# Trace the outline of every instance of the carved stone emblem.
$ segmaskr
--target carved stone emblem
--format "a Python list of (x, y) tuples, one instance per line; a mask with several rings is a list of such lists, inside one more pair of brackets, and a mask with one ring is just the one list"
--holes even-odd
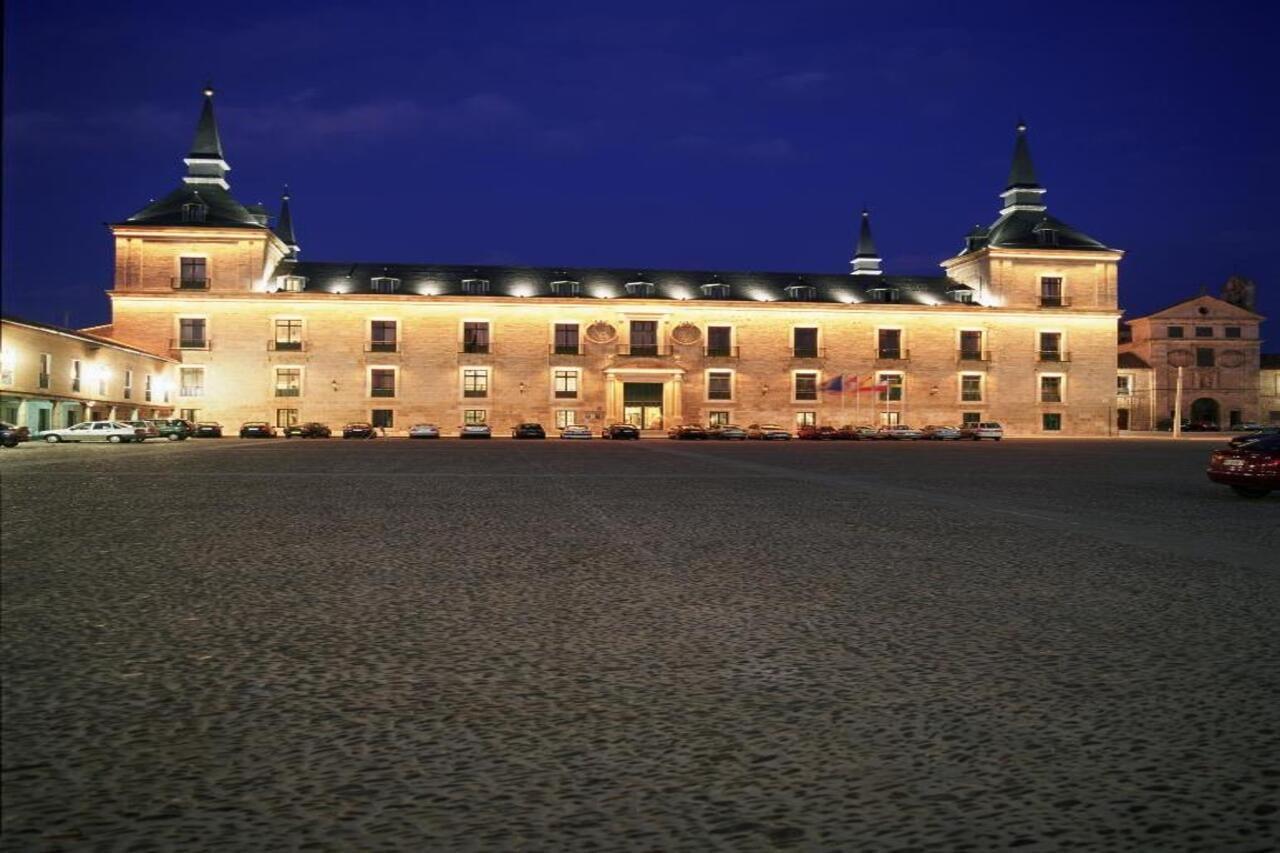
[(1232, 368), (1241, 366), (1245, 361), (1244, 353), (1238, 350), (1226, 350), (1221, 353), (1219, 359), (1219, 364), (1225, 367)]
[(1175, 349), (1168, 352), (1168, 360), (1169, 364), (1175, 367), (1189, 367), (1193, 362), (1192, 354), (1189, 350), (1183, 349)]
[(674, 342), (681, 345), (690, 345), (698, 343), (701, 339), (701, 331), (695, 324), (685, 322), (676, 326), (671, 333), (671, 337)]
[(586, 331), (586, 336), (591, 342), (601, 344), (612, 342), (617, 338), (617, 330), (610, 324), (603, 321), (597, 321), (589, 326)]

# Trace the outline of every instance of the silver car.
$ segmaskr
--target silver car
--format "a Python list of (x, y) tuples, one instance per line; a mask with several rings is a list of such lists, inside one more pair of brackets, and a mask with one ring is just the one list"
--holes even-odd
[(49, 443), (89, 441), (101, 441), (113, 443), (142, 442), (147, 436), (146, 429), (115, 421), (97, 421), (95, 422), (83, 422), (63, 429), (49, 430), (39, 433), (38, 437)]
[(440, 437), (439, 427), (433, 424), (415, 424), (410, 427), (408, 431), (408, 437), (412, 439), (436, 439)]
[(459, 437), (463, 439), (487, 439), (491, 438), (491, 428), (486, 424), (469, 424), (460, 427)]
[(959, 440), (961, 437), (961, 431), (955, 427), (943, 425), (926, 425), (923, 429), (924, 438), (932, 440)]
[(591, 439), (592, 435), (589, 427), (578, 424), (565, 426), (561, 431), (560, 439)]

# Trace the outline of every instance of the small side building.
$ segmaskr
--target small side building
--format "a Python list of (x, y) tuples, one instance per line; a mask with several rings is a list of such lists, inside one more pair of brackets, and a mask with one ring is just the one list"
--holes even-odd
[(90, 420), (131, 420), (172, 415), (176, 360), (97, 334), (7, 316), (0, 318), (0, 420), (26, 426), (34, 433)]

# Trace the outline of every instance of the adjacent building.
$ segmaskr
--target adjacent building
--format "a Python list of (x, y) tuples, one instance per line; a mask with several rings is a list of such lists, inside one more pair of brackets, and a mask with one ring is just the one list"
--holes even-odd
[(231, 195), (227, 163), (214, 116), (212, 89), (206, 91), (184, 178), (172, 192), (110, 227), (116, 245), (111, 324), (101, 333), (174, 358), (177, 409), (188, 417), (229, 423), (368, 420), (393, 432), (428, 421), (447, 429), (482, 421), (501, 431), (524, 419), (555, 426), (628, 420), (654, 430), (685, 422), (915, 424), (999, 420), (1015, 433), (1102, 435), (1116, 428), (1117, 268), (1123, 254), (1049, 214), (1033, 167), (1025, 124), (1017, 127), (1011, 170), (994, 224), (973, 229), (939, 276), (898, 276), (885, 272), (864, 210), (849, 274), (691, 270), (354, 263), (303, 260), (287, 192), (275, 221), (262, 207), (241, 204)]

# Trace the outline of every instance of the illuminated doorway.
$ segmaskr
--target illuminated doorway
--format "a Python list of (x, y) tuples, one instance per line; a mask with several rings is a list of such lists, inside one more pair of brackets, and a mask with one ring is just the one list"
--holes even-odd
[(633, 383), (623, 383), (623, 418), (625, 422), (637, 425), (643, 430), (661, 430), (663, 426), (663, 383)]

